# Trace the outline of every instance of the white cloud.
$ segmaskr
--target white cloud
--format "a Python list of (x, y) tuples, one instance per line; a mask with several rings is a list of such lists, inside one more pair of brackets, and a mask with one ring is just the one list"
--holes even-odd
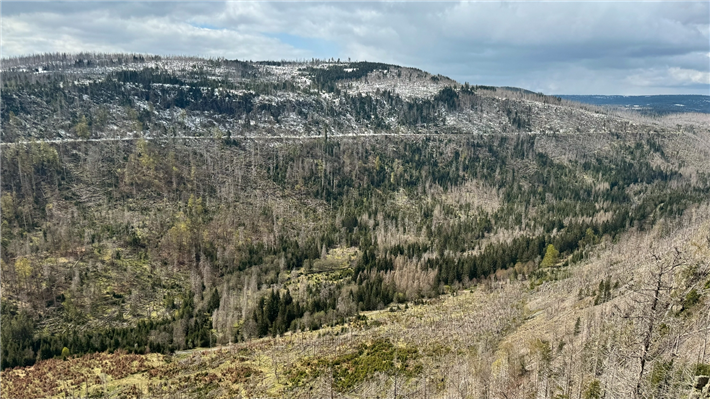
[(104, 3), (83, 2), (79, 3), (3, 3), (2, 50), (4, 56), (57, 51), (120, 51), (165, 54), (191, 54), (246, 59), (298, 59), (321, 55), (306, 45), (297, 46), (279, 41), (280, 34), (332, 42), (333, 57), (363, 59), (409, 65), (477, 84), (516, 85), (545, 92), (578, 94), (601, 93), (648, 94), (656, 92), (707, 92), (708, 55), (710, 51), (710, 7), (707, 2), (685, 3), (418, 3), (301, 3), (279, 2), (175, 3)]
[(675, 67), (667, 67), (665, 68), (659, 68), (641, 69), (629, 74), (626, 79), (629, 84), (636, 87), (655, 88), (672, 88), (677, 87), (686, 88), (691, 88), (696, 87), (702, 89), (704, 86), (705, 92), (701, 94), (707, 94), (707, 89), (710, 84), (710, 72), (698, 70)]
[(694, 70), (675, 67), (670, 67), (669, 72), (670, 76), (680, 85), (687, 84), (701, 84), (710, 85), (710, 72), (706, 72)]
[(80, 18), (72, 18), (70, 24), (67, 17), (57, 13), (37, 13), (17, 15), (3, 19), (3, 40), (2, 47), (4, 56), (20, 55), (25, 53), (94, 51), (101, 52), (132, 52), (170, 54), (193, 54), (216, 57), (265, 59), (278, 58), (297, 58), (307, 56), (306, 52), (296, 49), (277, 40), (254, 32), (245, 32), (227, 29), (205, 29), (195, 26), (187, 21), (177, 21), (169, 16), (159, 16), (116, 18), (109, 12), (104, 10), (94, 10), (83, 14)]

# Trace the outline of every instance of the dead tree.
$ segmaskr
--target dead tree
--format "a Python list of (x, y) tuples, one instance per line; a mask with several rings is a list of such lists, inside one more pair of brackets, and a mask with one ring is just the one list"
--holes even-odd
[(683, 257), (679, 249), (675, 248), (665, 257), (653, 253), (653, 265), (645, 280), (634, 288), (635, 295), (631, 309), (632, 313), (626, 317), (635, 318), (640, 329), (640, 350), (638, 356), (638, 370), (635, 387), (633, 389), (633, 398), (642, 398), (643, 380), (649, 361), (653, 359), (652, 345), (659, 325), (663, 323), (667, 316), (671, 303), (670, 293), (673, 288), (673, 281), (676, 270), (685, 263)]

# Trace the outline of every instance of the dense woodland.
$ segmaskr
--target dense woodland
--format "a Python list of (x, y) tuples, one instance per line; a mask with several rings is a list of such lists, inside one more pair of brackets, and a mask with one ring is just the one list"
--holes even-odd
[[(4, 367), (31, 364), (37, 360), (60, 356), (64, 346), (73, 354), (117, 350), (163, 352), (331, 325), (366, 311), (444, 293), (451, 287), (467, 286), (505, 270), (533, 281), (548, 250), (557, 254), (547, 267), (581, 260), (588, 246), (632, 228), (644, 229), (658, 219), (676, 215), (709, 196), (707, 176), (701, 174), (693, 184), (671, 169), (651, 166), (649, 158), (664, 155), (653, 138), (618, 147), (614, 156), (598, 156), (564, 165), (535, 150), (534, 136), (445, 139), (325, 141), (268, 145), (233, 139), (199, 146), (177, 142), (94, 143), (65, 145), (32, 144), (9, 147), (3, 151), (3, 276), (12, 295), (26, 303), (21, 308), (4, 301)], [(307, 276), (327, 264), (328, 252), (335, 248), (354, 248), (361, 256), (325, 281), (310, 281)], [(480, 184), (480, 190), (494, 192), (499, 206), (441, 199), (471, 181)], [(147, 278), (119, 291), (101, 278), (142, 267)], [(167, 315), (124, 327), (124, 311), (137, 321), (147, 316), (139, 298), (150, 290), (164, 293), (164, 298), (148, 298), (156, 313)], [(59, 325), (79, 325), (90, 319), (100, 319), (95, 328), (64, 333), (48, 330), (42, 324), (61, 316)], [(75, 257), (74, 264), (58, 268), (56, 257)], [(278, 197), (253, 202), (252, 196), (264, 197), (263, 191), (278, 191)], [(160, 277), (174, 273), (185, 277), (168, 283)], [(297, 220), (310, 220), (313, 228), (299, 229)], [(412, 282), (395, 277), (411, 272)], [(495, 239), (502, 234), (513, 234), (512, 240)], [(215, 326), (214, 317), (231, 323)]]
[[(370, 93), (350, 92), (351, 81), (366, 79), (375, 71), (403, 72), (395, 66), (371, 63), (299, 68), (301, 74), (313, 78), (306, 87), (287, 80), (255, 79), (261, 64), (216, 60), (213, 67), (229, 67), (238, 78), (216, 78), (200, 67), (178, 74), (152, 67), (121, 70), (74, 84), (64, 75), (7, 73), (2, 94), (3, 142), (24, 141), (2, 147), (2, 369), (29, 366), (46, 359), (62, 359), (94, 353), (171, 353), (360, 322), (362, 312), (426, 303), (442, 295), (503, 281), (522, 281), (529, 290), (569, 276), (569, 268), (594, 256), (596, 246), (616, 243), (624, 233), (648, 231), (706, 202), (710, 195), (708, 170), (692, 170), (674, 151), (666, 134), (653, 130), (638, 132), (612, 130), (597, 138), (608, 145), (602, 150), (580, 148), (575, 135), (527, 133), (538, 118), (528, 103), (506, 99), (496, 103), (497, 111), (509, 130), (495, 134), (422, 134), (418, 136), (353, 138), (333, 136), (339, 125), (327, 124), (321, 116), (391, 132), (424, 126), (445, 129), (448, 114), (466, 112), (485, 114), (495, 88), (465, 85), (440, 87), (430, 98), (406, 98), (387, 90)], [(54, 137), (49, 128), (27, 136), (37, 110), (80, 139), (100, 138), (110, 126), (129, 126), (139, 138), (115, 141), (34, 142), (36, 137)], [(309, 140), (247, 138), (256, 121), (278, 124), (294, 113), (305, 121)], [(593, 298), (595, 307), (611, 300), (620, 284), (609, 277), (577, 295)], [(188, 114), (213, 115), (198, 131), (211, 139), (186, 138)], [(338, 106), (309, 99), (314, 92), (338, 96)], [(182, 111), (182, 122), (167, 124), (160, 115)], [(698, 290), (686, 299), (688, 309), (702, 300)], [(287, 100), (267, 103), (257, 98), (277, 94)], [(559, 98), (538, 96), (543, 104), (560, 104)], [(220, 115), (237, 123), (221, 125)]]

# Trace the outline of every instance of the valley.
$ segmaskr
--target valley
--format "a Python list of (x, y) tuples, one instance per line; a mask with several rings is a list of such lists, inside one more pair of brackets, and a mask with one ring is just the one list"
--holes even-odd
[(513, 89), (463, 84), (413, 68), (371, 62), (267, 62), (114, 54), (48, 54), (3, 62), (2, 119), (2, 396), (22, 398), (68, 397), (273, 397), (698, 398), (708, 396), (709, 385), (696, 386), (710, 371), (710, 207), (710, 121), (705, 114), (654, 116), (623, 113)]

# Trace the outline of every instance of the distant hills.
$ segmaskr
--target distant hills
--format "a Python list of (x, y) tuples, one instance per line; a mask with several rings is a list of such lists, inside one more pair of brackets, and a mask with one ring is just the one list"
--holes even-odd
[(627, 109), (636, 110), (643, 113), (656, 114), (662, 114), (682, 112), (691, 112), (710, 113), (710, 96), (704, 95), (659, 95), (637, 96), (605, 95), (557, 95), (559, 97), (573, 101), (596, 105), (617, 107)]

